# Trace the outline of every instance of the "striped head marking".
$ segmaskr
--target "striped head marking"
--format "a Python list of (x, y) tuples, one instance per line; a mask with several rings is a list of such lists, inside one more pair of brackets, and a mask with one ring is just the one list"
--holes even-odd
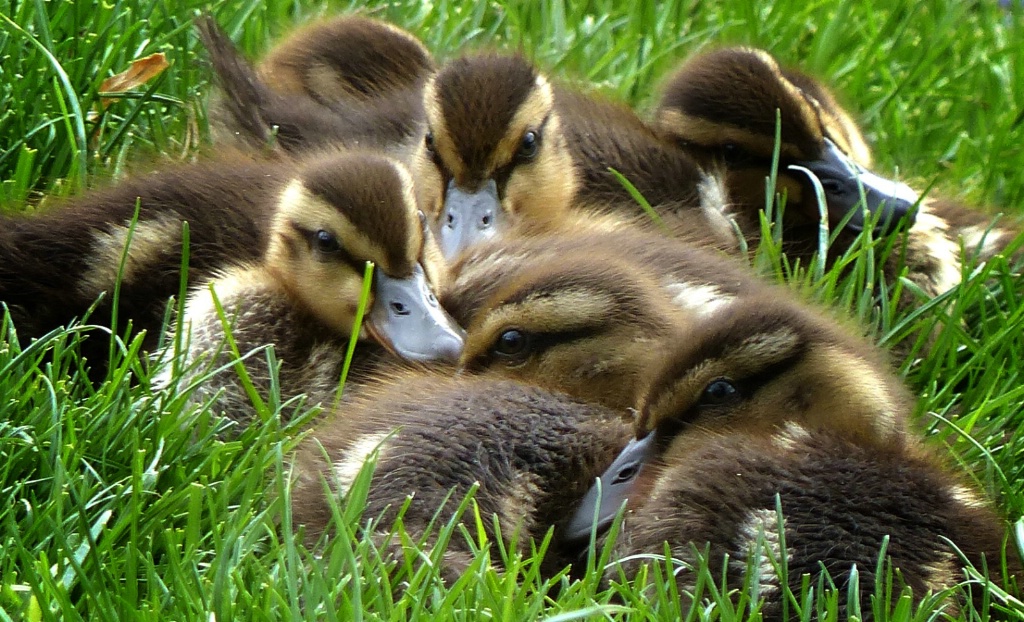
[(366, 330), (396, 354), (410, 360), (455, 359), (461, 351), (462, 332), (439, 306), (432, 289), (444, 271), (439, 255), (430, 251), (431, 243), (418, 208), (411, 176), (402, 165), (381, 155), (346, 153), (308, 163), (281, 195), (267, 258), (268, 267), (295, 299), (341, 334), (349, 334), (360, 298), (366, 262), (375, 264)]
[(509, 224), (511, 216), (538, 203), (553, 203), (549, 209), (558, 209), (568, 202), (573, 186), (564, 181), (572, 161), (564, 142), (556, 112), (552, 87), (533, 65), (520, 56), (484, 54), (458, 58), (446, 63), (424, 89), (424, 104), (428, 125), (421, 156), (416, 159), (418, 176), (440, 177), (444, 192), (443, 207), (436, 213), (442, 246), (446, 256), (453, 257), (462, 249), (501, 233)]
[(492, 370), (613, 407), (626, 407), (633, 403), (636, 386), (652, 347), (662, 335), (668, 333), (675, 313), (657, 285), (613, 260), (588, 256), (566, 258), (559, 264), (545, 263), (526, 267), (508, 275), (507, 280), (477, 312), (469, 324), (466, 348), (460, 361), (463, 368), (472, 371)]
[(911, 402), (899, 379), (877, 351), (836, 324), (795, 303), (773, 299), (754, 297), (738, 302), (694, 325), (690, 334), (678, 337), (679, 347), (665, 358), (638, 403), (637, 436), (656, 432), (663, 447), (691, 437), (683, 432), (714, 433), (737, 427), (770, 431), (792, 422), (812, 428), (833, 429), (867, 441), (892, 439), (903, 433)]

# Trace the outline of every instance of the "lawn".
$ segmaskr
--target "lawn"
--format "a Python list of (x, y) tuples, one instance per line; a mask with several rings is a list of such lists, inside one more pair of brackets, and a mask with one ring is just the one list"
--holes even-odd
[[(995, 2), (777, 0), (616, 2), (375, 3), (366, 6), (309, 0), (209, 3), (131, 0), (97, 3), (13, 0), (0, 4), (0, 210), (33, 210), (46, 196), (72, 193), (116, 177), (209, 151), (206, 109), (210, 75), (190, 21), (208, 7), (248, 54), (259, 55), (297, 23), (358, 7), (417, 33), (440, 60), (477, 47), (520, 50), (558, 78), (649, 109), (662, 76), (693, 52), (730, 42), (760, 46), (829, 82), (860, 121), (874, 150), (877, 170), (1012, 219), (1021, 215), (1024, 190), (1024, 8), (1004, 9)], [(583, 581), (538, 578), (536, 559), (508, 556), (505, 573), (492, 569), (484, 546), (473, 568), (452, 585), (443, 585), (427, 560), (441, 555), (429, 550), (391, 569), (359, 531), (371, 517), (359, 516), (361, 486), (338, 512), (338, 537), (325, 549), (307, 550), (289, 528), (287, 458), (308, 415), (283, 426), (274, 415), (295, 405), (270, 403), (263, 423), (230, 440), (217, 434), (223, 424), (206, 409), (186, 405), (186, 395), (152, 389), (139, 340), (115, 330), (108, 381), (87, 383), (75, 351), (79, 339), (108, 339), (108, 333), (81, 326), (56, 331), (20, 350), (7, 320), (0, 322), (0, 620), (104, 619), (502, 619), (743, 619), (758, 615), (746, 592), (722, 593), (720, 577), (705, 576), (697, 607), (683, 611), (665, 578), (672, 564), (656, 564), (633, 584), (604, 586), (593, 572)], [(853, 276), (801, 271), (789, 278), (808, 297), (849, 309), (877, 341), (889, 347), (910, 335), (925, 335), (898, 364), (920, 398), (915, 418), (923, 435), (967, 471), (1007, 516), (1011, 546), (1024, 544), (1024, 447), (1024, 288), (1011, 263), (1000, 258), (965, 270), (963, 285), (901, 317), (890, 306), (877, 307), (863, 285), (874, 276), (870, 252), (859, 252)], [(171, 66), (153, 81), (101, 103), (102, 80), (155, 51), (165, 53)], [(835, 617), (834, 595), (812, 584), (793, 600), (805, 619)], [(875, 619), (928, 620), (946, 595), (940, 593), (915, 610), (906, 598), (892, 611), (877, 603)], [(758, 264), (771, 278), (789, 273), (773, 248), (765, 248)], [(1024, 615), (1024, 605), (993, 588), (991, 606)], [(440, 524), (438, 538), (478, 538), (479, 531)], [(860, 589), (882, 595), (890, 587), (884, 581)], [(392, 598), (391, 585), (407, 584), (399, 599)], [(970, 609), (961, 617), (981, 619), (985, 613)]]

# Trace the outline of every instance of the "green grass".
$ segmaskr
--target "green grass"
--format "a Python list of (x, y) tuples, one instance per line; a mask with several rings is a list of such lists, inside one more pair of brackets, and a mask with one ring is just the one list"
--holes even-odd
[[(440, 553), (428, 550), (392, 568), (359, 532), (372, 517), (358, 516), (358, 498), (337, 508), (338, 537), (313, 555), (289, 529), (286, 459), (304, 419), (282, 426), (273, 413), (290, 405), (271, 400), (265, 423), (227, 440), (208, 409), (186, 406), (187, 394), (152, 389), (136, 340), (117, 340), (109, 381), (93, 388), (86, 380), (74, 348), (77, 340), (107, 338), (82, 326), (55, 332), (20, 350), (5, 319), (0, 336), (0, 620), (107, 619), (537, 619), (665, 619), (681, 608), (670, 580), (674, 562), (656, 563), (631, 585), (538, 578), (535, 559), (508, 556), (505, 573), (493, 570), (483, 546), (476, 565), (453, 585), (443, 587), (428, 561)], [(472, 5), (443, 0), (430, 4), (371, 3), (369, 11), (415, 31), (442, 60), (468, 47), (519, 48), (559, 78), (588, 84), (643, 108), (651, 105), (659, 79), (681, 59), (702, 48), (730, 42), (757, 45), (828, 80), (858, 115), (876, 152), (877, 168), (953, 196), (1016, 215), (1024, 201), (1024, 47), (1024, 11), (1007, 14), (992, 2), (779, 0), (727, 2), (497, 2)], [(164, 158), (190, 158), (203, 148), (208, 73), (189, 20), (208, 3), (128, 0), (98, 3), (11, 0), (0, 4), (0, 207), (27, 210), (44, 195), (73, 192)], [(760, 250), (758, 265), (824, 302), (851, 311), (880, 342), (909, 351), (901, 369), (921, 396), (916, 418), (935, 444), (948, 445), (950, 460), (963, 465), (1014, 521), (1024, 515), (1024, 362), (1024, 307), (1017, 273), (1001, 258), (967, 270), (962, 286), (901, 316), (864, 292), (877, 281), (866, 247), (887, 242), (864, 240), (845, 276), (813, 266), (793, 271), (770, 245)], [(352, 8), (352, 3), (309, 0), (217, 3), (213, 12), (247, 52), (257, 55), (299, 21)], [(172, 64), (157, 80), (94, 116), (102, 79), (126, 69), (131, 60), (161, 50)], [(701, 607), (678, 612), (684, 619), (746, 619), (753, 606), (744, 591), (727, 595), (718, 578), (699, 568)], [(836, 605), (818, 584), (792, 600), (810, 618)], [(928, 620), (938, 595), (916, 611), (905, 601), (880, 619)], [(447, 523), (438, 536), (477, 540), (476, 534)], [(391, 587), (405, 584), (401, 599), (391, 599)], [(891, 585), (860, 587), (882, 595)]]

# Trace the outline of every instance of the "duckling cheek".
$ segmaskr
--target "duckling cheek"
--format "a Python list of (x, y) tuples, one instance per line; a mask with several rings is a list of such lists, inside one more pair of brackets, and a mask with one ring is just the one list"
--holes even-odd
[(379, 271), (375, 276), (375, 301), (368, 317), (372, 332), (381, 340), (382, 344), (399, 356), (408, 360), (417, 361), (441, 360), (455, 362), (461, 354), (465, 340), (465, 333), (440, 306), (426, 278), (422, 267), (418, 263), (409, 278), (393, 278)]
[(501, 206), (495, 180), (489, 179), (476, 191), (468, 192), (456, 185), (454, 179), (449, 184), (445, 195), (444, 208), (441, 216), (439, 240), (442, 252), (446, 258), (450, 259), (466, 248), (500, 234), (507, 226), (507, 220)]

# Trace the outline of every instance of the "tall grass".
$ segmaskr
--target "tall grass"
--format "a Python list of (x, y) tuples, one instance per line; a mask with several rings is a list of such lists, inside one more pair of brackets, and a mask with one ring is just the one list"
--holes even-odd
[[(442, 60), (468, 48), (519, 49), (556, 76), (645, 108), (654, 102), (658, 83), (681, 59), (701, 49), (732, 42), (761, 46), (833, 83), (867, 130), (880, 170), (1014, 216), (1024, 201), (1024, 46), (1024, 12), (1002, 10), (995, 2), (806, 0), (710, 2), (524, 1), (414, 3), (235, 0), (217, 3), (160, 0), (95, 3), (10, 0), (0, 5), (0, 209), (30, 210), (43, 196), (73, 192), (163, 160), (192, 158), (206, 147), (205, 101), (210, 77), (190, 22), (198, 10), (209, 7), (248, 54), (260, 54), (298, 22), (356, 8), (412, 29)], [(757, 611), (750, 589), (732, 593), (698, 564), (697, 608), (681, 606), (671, 578), (678, 562), (663, 559), (632, 583), (538, 578), (535, 559), (510, 555), (497, 572), (474, 534), (453, 524), (439, 525), (441, 539), (469, 537), (481, 551), (473, 568), (453, 585), (442, 585), (430, 563), (440, 552), (428, 549), (397, 564), (386, 560), (360, 531), (373, 518), (358, 515), (360, 486), (337, 509), (337, 537), (324, 548), (309, 551), (289, 527), (287, 460), (303, 420), (285, 426), (272, 404), (264, 422), (228, 439), (210, 409), (187, 405), (187, 394), (156, 389), (131, 337), (118, 341), (108, 383), (89, 384), (75, 350), (78, 340), (111, 338), (85, 325), (58, 330), (21, 349), (5, 316), (0, 333), (0, 620), (109, 619), (551, 619), (746, 619)], [(1015, 268), (1002, 258), (965, 270), (963, 285), (902, 315), (892, 305), (877, 307), (867, 291), (877, 281), (868, 247), (886, 242), (866, 240), (852, 254), (849, 274), (805, 266), (793, 272), (770, 244), (761, 250), (762, 267), (794, 282), (805, 294), (852, 312), (883, 345), (904, 344), (902, 371), (921, 397), (916, 418), (935, 444), (948, 446), (950, 460), (961, 463), (1014, 520), (1024, 514), (1024, 362), (1024, 307)], [(156, 80), (100, 108), (100, 83), (139, 57), (163, 51), (172, 65)], [(835, 595), (813, 584), (791, 600), (806, 619), (835, 610)], [(928, 620), (945, 595), (936, 595), (915, 610), (906, 599), (877, 619)], [(896, 588), (882, 574), (880, 585), (859, 588), (879, 595)], [(960, 618), (982, 617), (969, 609)]]

